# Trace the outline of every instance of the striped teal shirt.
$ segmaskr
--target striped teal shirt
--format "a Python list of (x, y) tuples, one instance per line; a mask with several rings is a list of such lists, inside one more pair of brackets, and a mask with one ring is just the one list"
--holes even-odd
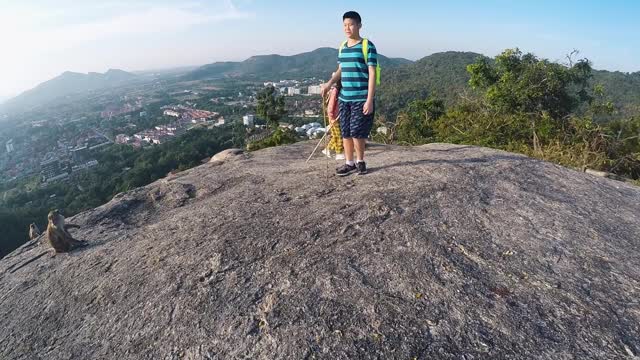
[(339, 97), (340, 101), (353, 102), (366, 102), (368, 95), (369, 66), (377, 66), (377, 52), (373, 43), (368, 40), (368, 63), (365, 62), (362, 45), (362, 41), (351, 47), (345, 45), (340, 54), (338, 60), (341, 70), (341, 78), (342, 88)]

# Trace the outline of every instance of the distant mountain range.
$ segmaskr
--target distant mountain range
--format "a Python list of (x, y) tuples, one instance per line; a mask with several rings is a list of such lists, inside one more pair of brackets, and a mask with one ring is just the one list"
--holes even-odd
[[(386, 114), (392, 116), (412, 100), (427, 98), (431, 93), (444, 100), (447, 105), (455, 104), (465, 92), (470, 93), (468, 82), (470, 76), (466, 70), (467, 65), (473, 63), (478, 59), (486, 56), (477, 53), (448, 51), (429, 55), (415, 62), (400, 58), (390, 58), (380, 55), (382, 70), (382, 82), (378, 94), (379, 109)], [(248, 78), (258, 80), (271, 80), (287, 78), (317, 77), (326, 79), (336, 68), (337, 49), (329, 48), (320, 48), (313, 51), (291, 56), (271, 55), (255, 56), (241, 62), (218, 62), (203, 66), (185, 75), (184, 80), (195, 80), (225, 78)], [(594, 70), (593, 82), (603, 84), (607, 94), (624, 114), (640, 113), (640, 72), (628, 73)]]
[(131, 73), (116, 69), (111, 69), (104, 73), (91, 72), (86, 74), (67, 71), (56, 77), (40, 84), (34, 88), (23, 93), (3, 103), (3, 108), (28, 108), (44, 104), (61, 97), (67, 96), (72, 94), (101, 89), (115, 85), (119, 85), (136, 78), (137, 76)]
[[(312, 77), (327, 78), (337, 69), (337, 62), (338, 50), (333, 48), (320, 48), (313, 51), (290, 56), (274, 55), (266, 55), (254, 56), (242, 62), (221, 62), (205, 65), (185, 75), (185, 80), (195, 80), (225, 78), (252, 78), (258, 80), (273, 80), (287, 78), (308, 78)], [(399, 58), (389, 58), (379, 54), (380, 63), (382, 67), (388, 69), (394, 68), (412, 63), (410, 60)]]
[[(460, 95), (470, 90), (468, 84), (469, 76), (465, 67), (485, 55), (471, 52), (456, 52), (452, 51), (432, 54), (414, 62), (406, 59), (379, 56), (382, 68), (382, 83), (378, 92), (379, 109), (385, 114), (392, 116), (413, 99), (423, 99), (433, 94), (442, 99), (450, 106), (460, 100)], [(313, 51), (290, 56), (272, 55), (254, 56), (242, 62), (218, 62), (202, 66), (190, 71), (184, 68), (185, 74), (180, 77), (177, 73), (175, 79), (184, 81), (214, 79), (241, 79), (261, 81), (284, 79), (296, 79), (314, 77), (325, 79), (337, 68), (337, 49), (329, 48), (320, 48)], [(2, 104), (3, 109), (16, 106), (29, 107), (42, 104), (62, 96), (122, 84), (133, 79), (144, 81), (144, 74), (137, 75), (120, 70), (110, 70), (103, 74), (95, 73), (85, 74), (66, 72)], [(636, 114), (640, 112), (640, 72), (628, 73), (595, 70), (593, 82), (603, 84), (608, 95), (624, 114)]]

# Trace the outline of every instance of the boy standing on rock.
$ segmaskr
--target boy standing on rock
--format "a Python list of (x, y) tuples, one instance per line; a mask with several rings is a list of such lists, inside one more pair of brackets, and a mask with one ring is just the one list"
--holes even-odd
[[(323, 98), (335, 82), (341, 81), (342, 87), (339, 98), (340, 124), (343, 141), (346, 163), (335, 171), (338, 176), (345, 176), (357, 171), (360, 175), (367, 174), (367, 169), (364, 159), (365, 143), (373, 124), (374, 112), (374, 101), (378, 62), (376, 49), (373, 43), (360, 37), (360, 30), (362, 26), (360, 15), (354, 11), (349, 11), (343, 15), (343, 24), (347, 40), (340, 46), (338, 59), (339, 67), (335, 74), (327, 83), (322, 85), (322, 92)], [(353, 155), (354, 147), (356, 154), (356, 161), (354, 162)]]

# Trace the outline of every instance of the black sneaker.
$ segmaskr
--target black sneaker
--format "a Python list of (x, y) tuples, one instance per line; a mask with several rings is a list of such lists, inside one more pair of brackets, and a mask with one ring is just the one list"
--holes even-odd
[(357, 162), (356, 165), (358, 172), (359, 175), (363, 175), (367, 173), (366, 163), (364, 162)]
[(336, 175), (341, 176), (345, 176), (350, 174), (355, 171), (356, 171), (357, 167), (355, 165), (351, 165), (345, 164), (343, 166), (339, 167), (336, 171)]

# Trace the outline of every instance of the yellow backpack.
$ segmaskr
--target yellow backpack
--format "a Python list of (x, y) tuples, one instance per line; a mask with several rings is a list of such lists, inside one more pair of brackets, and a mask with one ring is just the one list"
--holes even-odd
[[(362, 49), (364, 57), (365, 62), (368, 63), (368, 39), (363, 37), (362, 42)], [(380, 85), (381, 79), (381, 69), (380, 64), (378, 58), (376, 69), (376, 85)], [(346, 41), (343, 41), (339, 48), (339, 57), (341, 54), (342, 50), (347, 44), (348, 40), (344, 40)]]

